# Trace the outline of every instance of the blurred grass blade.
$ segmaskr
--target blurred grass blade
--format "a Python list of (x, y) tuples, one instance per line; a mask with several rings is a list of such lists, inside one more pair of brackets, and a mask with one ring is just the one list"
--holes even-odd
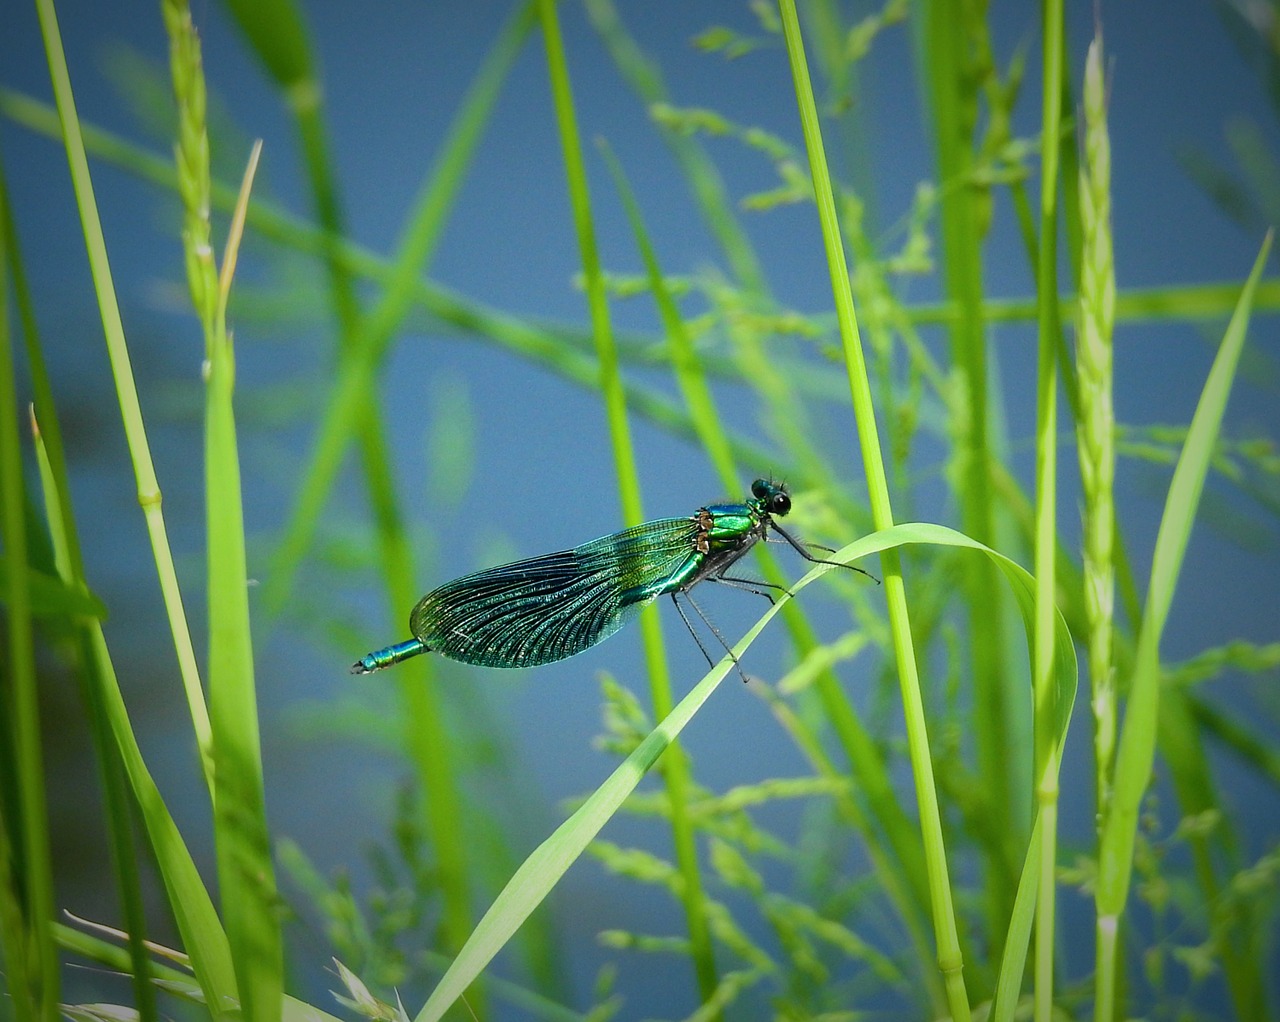
[[(26, 571), (26, 587), (28, 592), (29, 610), (32, 615), (44, 617), (91, 617), (103, 619), (107, 616), (107, 610), (98, 597), (90, 592), (79, 589), (28, 565)], [(5, 604), (9, 602), (8, 592), (13, 581), (10, 577), (11, 566), (9, 556), (0, 553), (0, 603)]]
[(14, 969), (17, 987), (10, 986), (19, 1016), (51, 1022), (58, 1018), (59, 968), (51, 929), (54, 895), (35, 657), (26, 514), (27, 499), (22, 461), (14, 363), (10, 338), (8, 240), (0, 237), (0, 535), (11, 563), (3, 585), (7, 610), (5, 678), (12, 690), (0, 694), (6, 705), (0, 716), (6, 750), (0, 765), (14, 774), (0, 800), (1, 853), (3, 913), (0, 917), (0, 943)]
[[(1045, 0), (1042, 8), (1043, 74), (1041, 132), (1040, 227), (1037, 255), (1038, 352), (1036, 386), (1034, 567), (1037, 589), (1032, 673), (1034, 697), (1038, 708), (1053, 699), (1057, 578), (1058, 446), (1058, 349), (1062, 338), (1058, 302), (1058, 200), (1061, 135), (1061, 85), (1064, 63), (1063, 0)], [(1040, 862), (1041, 876), (1037, 886), (1034, 1001), (1035, 1022), (1051, 1022), (1053, 1011), (1058, 786), (1061, 747), (1047, 714), (1036, 713), (1034, 786), (1038, 834), (1042, 843)]]
[(656, 125), (680, 166), (696, 199), (700, 214), (717, 241), (740, 284), (747, 291), (764, 298), (768, 287), (750, 236), (739, 221), (735, 204), (718, 169), (696, 134), (678, 130), (653, 114), (656, 108), (668, 104), (671, 98), (656, 62), (648, 57), (622, 23), (613, 0), (585, 0), (586, 13), (622, 74), (635, 92), (649, 107), (651, 121)]
[(292, 0), (224, 0), (224, 4), (270, 75), (283, 90), (290, 94), (295, 104), (317, 101), (319, 85), (314, 80), (311, 46), (304, 20)]
[(680, 388), (699, 442), (711, 461), (726, 492), (732, 492), (740, 483), (738, 470), (729, 441), (688, 328), (663, 275), (637, 200), (619, 161), (608, 144), (602, 141), (599, 145), (628, 218), (637, 247), (644, 262), (648, 284), (661, 317), (669, 351), (668, 357)]
[(1112, 1019), (1119, 978), (1116, 974), (1117, 933), (1129, 892), (1140, 805), (1152, 777), (1158, 721), (1160, 672), (1159, 651), (1163, 628), (1177, 587), (1180, 570), (1245, 340), (1254, 295), (1274, 238), (1269, 231), (1241, 294), (1205, 383), (1169, 487), (1153, 553), (1151, 573), (1117, 753), (1112, 799), (1104, 820), (1099, 849), (1099, 873), (1096, 900), (1098, 936), (1097, 964), (1099, 1020)]
[[(605, 408), (624, 525), (639, 525), (644, 519), (640, 486), (616, 341), (611, 323), (603, 270), (596, 241), (593, 214), (568, 65), (561, 36), (555, 0), (540, 0), (538, 7), (570, 201), (584, 276), (595, 348), (600, 367), (599, 388)], [(669, 800), (673, 842), (682, 880), (681, 897), (690, 944), (690, 951), (702, 1001), (710, 1001), (719, 984), (713, 946), (707, 916), (695, 836), (687, 808), (691, 772), (682, 749), (673, 748), (663, 779)], [(639, 617), (654, 716), (659, 719), (669, 716), (673, 703), (668, 664), (656, 607), (648, 607)]]

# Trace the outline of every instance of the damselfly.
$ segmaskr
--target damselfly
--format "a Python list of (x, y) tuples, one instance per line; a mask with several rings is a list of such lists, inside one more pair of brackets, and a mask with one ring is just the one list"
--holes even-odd
[(501, 668), (532, 667), (551, 663), (579, 654), (615, 633), (640, 607), (668, 593), (705, 656), (710, 660), (677, 597), (689, 599), (689, 589), (703, 581), (725, 583), (773, 599), (768, 590), (787, 591), (780, 585), (727, 575), (727, 571), (772, 529), (809, 562), (836, 564), (875, 578), (860, 568), (818, 558), (774, 520), (791, 512), (791, 499), (784, 484), (758, 478), (744, 503), (706, 506), (689, 516), (656, 520), (561, 551), (487, 569), (446, 583), (424, 596), (411, 612), (409, 626), (413, 638), (369, 653), (350, 667), (353, 674), (369, 673), (429, 651), (473, 665)]

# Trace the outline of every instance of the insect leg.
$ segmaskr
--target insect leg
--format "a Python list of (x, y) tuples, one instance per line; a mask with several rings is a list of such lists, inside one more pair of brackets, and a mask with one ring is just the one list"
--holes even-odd
[(706, 659), (709, 665), (714, 667), (715, 663), (699, 638), (677, 596), (681, 592), (703, 622), (715, 636), (730, 657), (745, 683), (749, 680), (741, 667), (737, 656), (718, 630), (692, 599), (687, 590), (673, 590), (671, 594), (672, 600), (676, 606), (686, 627)]
[(771, 604), (775, 602), (773, 596), (766, 590), (773, 589), (790, 595), (790, 591), (785, 587), (777, 584), (756, 580), (740, 578), (721, 574), (707, 576), (707, 581), (714, 581), (753, 593), (769, 600)]
[[(805, 559), (813, 563), (829, 564), (846, 568), (856, 571), (872, 579), (879, 585), (881, 581), (870, 573), (857, 566), (836, 561), (815, 557), (805, 544), (799, 541), (775, 522), (771, 526), (789, 545)], [(815, 548), (830, 552), (834, 552), (825, 547), (818, 546)]]

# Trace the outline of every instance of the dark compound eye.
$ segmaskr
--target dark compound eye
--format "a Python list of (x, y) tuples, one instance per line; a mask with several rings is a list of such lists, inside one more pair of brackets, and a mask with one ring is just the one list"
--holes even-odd
[(784, 516), (788, 514), (791, 508), (791, 500), (788, 494), (784, 491), (779, 490), (774, 493), (770, 501), (769, 509), (771, 514), (780, 516)]
[(752, 493), (755, 498), (760, 499), (765, 499), (770, 493), (772, 489), (769, 483), (762, 479), (756, 479), (752, 485)]

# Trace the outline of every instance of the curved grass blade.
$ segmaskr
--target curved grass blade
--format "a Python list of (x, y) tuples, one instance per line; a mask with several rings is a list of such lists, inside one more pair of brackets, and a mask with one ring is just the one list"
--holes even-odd
[[(733, 666), (727, 656), (716, 665), (589, 798), (526, 859), (491, 906), (417, 1016), (414, 1022), (436, 1022), (471, 984), (564, 875), (714, 691)], [(910, 544), (928, 544), (975, 549), (988, 555), (1008, 580), (1023, 620), (1029, 647), (1034, 627), (1034, 579), (1023, 567), (980, 543), (944, 526), (917, 523), (900, 525), (857, 540), (833, 554), (831, 560), (846, 563), (886, 550)], [(1049, 750), (1056, 754), (1064, 740), (1076, 692), (1078, 667), (1066, 623), (1060, 612), (1055, 614), (1056, 648), (1053, 703), (1038, 709), (1051, 715), (1053, 740)], [(741, 657), (776, 613), (805, 587), (834, 566), (828, 562), (814, 567), (771, 607), (734, 647), (734, 655)], [(1023, 901), (1021, 888), (1036, 881), (1039, 856), (1031, 854), (1020, 888), (1019, 903)], [(1025, 963), (1026, 940), (1020, 950), (1006, 955)]]

